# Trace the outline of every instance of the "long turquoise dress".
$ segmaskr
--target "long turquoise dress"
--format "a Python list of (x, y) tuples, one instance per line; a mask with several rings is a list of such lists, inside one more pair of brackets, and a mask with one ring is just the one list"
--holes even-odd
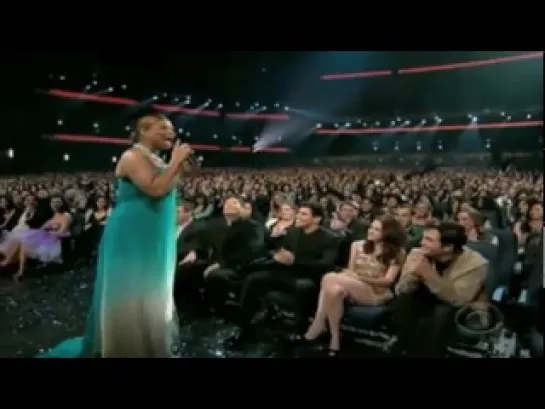
[(174, 190), (160, 198), (152, 198), (145, 194), (128, 179), (119, 179), (116, 206), (108, 219), (99, 248), (97, 271), (92, 304), (84, 336), (66, 340), (40, 357), (170, 357), (177, 338), (177, 323), (173, 300), (173, 287), (176, 253), (176, 194)]

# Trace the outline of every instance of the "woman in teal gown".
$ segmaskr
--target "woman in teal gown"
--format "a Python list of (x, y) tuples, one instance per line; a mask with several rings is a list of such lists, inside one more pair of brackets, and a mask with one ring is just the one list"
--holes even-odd
[(177, 326), (172, 295), (175, 268), (176, 248), (176, 194), (174, 186), (184, 162), (191, 153), (190, 147), (177, 142), (172, 151), (171, 159), (168, 165), (152, 152), (171, 147), (174, 135), (173, 128), (169, 120), (158, 112), (148, 112), (139, 118), (136, 125), (135, 136), (138, 142), (123, 154), (116, 169), (116, 174), (118, 189), (115, 207), (107, 222), (100, 245), (92, 304), (84, 336), (66, 340), (40, 357), (172, 357), (172, 343), (177, 341)]

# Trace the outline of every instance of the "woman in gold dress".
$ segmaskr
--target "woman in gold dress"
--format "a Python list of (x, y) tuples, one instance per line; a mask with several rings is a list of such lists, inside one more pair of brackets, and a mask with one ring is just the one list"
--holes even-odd
[(356, 241), (352, 243), (351, 247), (349, 263), (346, 269), (339, 273), (332, 272), (325, 275), (322, 279), (317, 311), (312, 324), (303, 337), (308, 341), (312, 341), (326, 331), (328, 325), (331, 338), (329, 349), (329, 355), (334, 356), (340, 351), (340, 328), (345, 300), (360, 305), (375, 306), (384, 304), (391, 300), (393, 296), (392, 287), (399, 273), (405, 258), (405, 250), (406, 234), (400, 223), (391, 216), (383, 216), (374, 220), (370, 226), (368, 232), (367, 240)]

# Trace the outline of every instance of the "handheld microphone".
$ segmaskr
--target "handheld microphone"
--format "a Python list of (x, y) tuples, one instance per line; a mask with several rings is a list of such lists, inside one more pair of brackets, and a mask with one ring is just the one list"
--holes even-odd
[(196, 155), (193, 151), (188, 157), (186, 161), (191, 167), (194, 167), (198, 168), (201, 166), (202, 158), (203, 160), (202, 156), (196, 156)]

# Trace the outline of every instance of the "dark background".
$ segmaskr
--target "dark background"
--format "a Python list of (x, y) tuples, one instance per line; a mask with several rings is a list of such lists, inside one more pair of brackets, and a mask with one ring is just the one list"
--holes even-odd
[[(324, 128), (380, 122), (383, 127), (399, 117), (416, 123), (440, 116), (445, 124), (467, 124), (467, 114), (479, 115), (479, 123), (524, 120), (529, 116), (541, 120), (543, 95), (543, 57), (473, 68), (400, 76), (395, 71), (403, 68), (489, 59), (526, 53), (522, 51), (421, 52), (357, 52), (353, 51), (253, 52), (235, 51), (169, 52), (142, 49), (141, 53), (121, 54), (93, 52), (9, 51), (0, 57), (4, 74), (1, 80), (4, 95), (0, 103), (0, 170), (4, 173), (107, 169), (112, 167), (112, 156), (118, 156), (124, 147), (52, 141), (44, 137), (58, 133), (83, 134), (125, 138), (130, 109), (122, 106), (54, 98), (45, 93), (50, 88), (83, 92), (90, 85), (86, 92), (145, 100), (157, 95), (157, 103), (171, 104), (175, 98), (183, 99), (191, 96), (190, 107), (197, 107), (210, 100), (209, 109), (219, 109), (220, 117), (173, 115), (173, 121), (181, 129), (184, 140), (193, 143), (217, 144), (222, 147), (251, 146), (263, 132), (282, 133), (287, 130), (286, 137), (273, 143), (292, 149), (288, 154), (213, 152), (202, 152), (208, 166), (258, 166), (315, 163), (327, 156), (366, 155), (364, 163), (412, 166), (433, 157), (473, 154), (500, 165), (506, 153), (517, 151), (523, 165), (537, 165), (542, 155), (542, 127), (486, 130), (475, 132), (396, 133), (389, 135), (315, 135), (311, 128), (318, 123)], [(228, 112), (247, 112), (255, 102), (267, 107), (262, 113), (285, 113), (288, 106), (291, 121), (235, 120), (224, 117)], [(394, 70), (395, 75), (335, 81), (319, 80), (323, 74), (386, 70)], [(10, 161), (5, 153), (11, 148), (16, 154)], [(71, 156), (68, 162), (61, 161), (65, 152)], [(113, 92), (103, 91), (113, 86)]]

